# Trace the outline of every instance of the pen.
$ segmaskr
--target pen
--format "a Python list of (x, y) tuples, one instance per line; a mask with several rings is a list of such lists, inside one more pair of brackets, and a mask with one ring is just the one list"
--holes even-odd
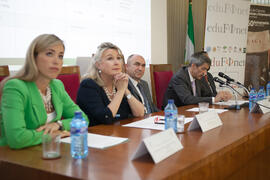
[(158, 117), (155, 117), (154, 119), (154, 123), (157, 124), (165, 124), (165, 120)]
[(153, 122), (156, 124), (166, 124), (163, 122)]

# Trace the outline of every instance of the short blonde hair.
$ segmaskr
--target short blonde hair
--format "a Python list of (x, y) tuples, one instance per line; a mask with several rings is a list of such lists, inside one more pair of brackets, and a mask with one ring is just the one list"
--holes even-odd
[[(82, 80), (89, 78), (95, 81), (98, 85), (103, 86), (104, 86), (104, 83), (100, 76), (100, 75), (96, 66), (96, 62), (102, 61), (101, 60), (101, 58), (103, 54), (106, 50), (111, 49), (117, 50), (118, 54), (121, 56), (122, 60), (122, 61), (124, 64), (124, 57), (121, 50), (115, 45), (109, 42), (104, 42), (98, 46), (97, 50), (93, 57), (92, 57), (90, 65), (86, 73), (82, 78)], [(122, 66), (122, 71), (124, 71), (123, 65)]]
[(49, 47), (60, 44), (61, 45), (65, 48), (63, 41), (60, 38), (53, 34), (42, 34), (35, 38), (30, 45), (26, 54), (26, 56), (25, 63), (21, 70), (20, 70), (13, 76), (7, 78), (2, 81), (0, 85), (0, 95), (2, 95), (2, 90), (4, 86), (4, 85), (8, 80), (16, 78), (26, 81), (34, 81), (38, 78), (39, 71), (36, 65), (36, 58), (39, 53), (45, 50)]

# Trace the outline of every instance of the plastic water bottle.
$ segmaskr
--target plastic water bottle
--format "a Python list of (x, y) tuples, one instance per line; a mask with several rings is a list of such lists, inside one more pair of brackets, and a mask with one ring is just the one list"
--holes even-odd
[(264, 88), (265, 87), (261, 86), (258, 92), (258, 95), (257, 100), (259, 101), (264, 99), (265, 97), (265, 93)]
[(249, 111), (251, 111), (253, 106), (254, 106), (257, 100), (257, 94), (254, 88), (252, 88), (249, 95)]
[(177, 132), (177, 121), (178, 111), (174, 103), (174, 100), (173, 99), (169, 99), (168, 102), (167, 106), (166, 106), (164, 111), (165, 113), (165, 129), (173, 128), (174, 131)]
[(87, 139), (88, 135), (88, 124), (84, 118), (83, 117), (81, 112), (77, 111), (76, 113), (75, 111), (75, 115), (71, 122), (70, 126), (71, 128), (70, 133), (71, 131), (71, 156), (76, 159), (82, 159), (88, 156), (88, 143)]
[(267, 92), (266, 96), (270, 96), (270, 81), (269, 81), (266, 86), (266, 92)]

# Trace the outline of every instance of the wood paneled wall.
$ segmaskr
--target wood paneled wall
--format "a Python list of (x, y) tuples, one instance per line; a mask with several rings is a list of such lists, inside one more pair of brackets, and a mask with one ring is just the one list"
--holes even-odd
[[(173, 65), (173, 70), (176, 72), (180, 65), (184, 63), (184, 53), (186, 38), (187, 23), (188, 13), (188, 0), (167, 0), (167, 28), (168, 50), (168, 63)], [(201, 51), (204, 46), (204, 36), (205, 26), (206, 8), (207, 0), (193, 0), (192, 3), (193, 20), (194, 24), (195, 47), (195, 51)]]

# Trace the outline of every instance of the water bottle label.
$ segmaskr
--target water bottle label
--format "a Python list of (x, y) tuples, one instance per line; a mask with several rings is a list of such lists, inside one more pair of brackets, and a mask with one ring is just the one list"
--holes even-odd
[(83, 127), (80, 129), (80, 133), (83, 133), (81, 134), (86, 133), (88, 132), (88, 128), (87, 127)]
[(177, 112), (176, 110), (173, 110), (169, 111), (165, 111), (165, 129), (173, 128), (176, 132), (177, 130)]
[(173, 114), (172, 112), (167, 112), (169, 111), (165, 112), (165, 118), (170, 118), (174, 115)]
[(75, 127), (71, 127), (70, 129), (70, 133), (73, 134), (75, 134), (80, 133), (80, 129)]

